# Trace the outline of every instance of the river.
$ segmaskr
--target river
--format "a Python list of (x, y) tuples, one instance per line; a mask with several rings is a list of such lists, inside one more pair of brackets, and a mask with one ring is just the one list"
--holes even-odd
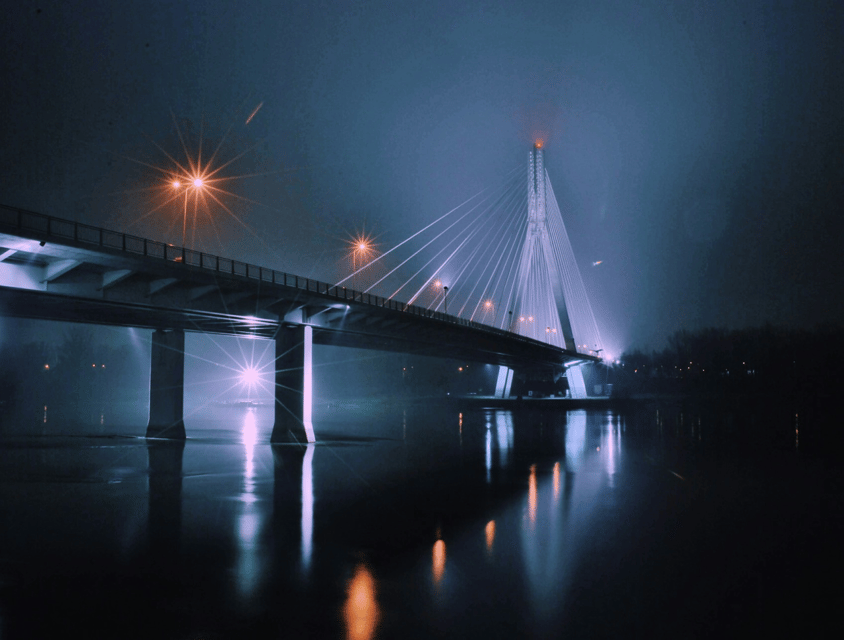
[(756, 633), (768, 628), (800, 634), (822, 629), (840, 602), (838, 547), (844, 532), (840, 454), (825, 441), (831, 413), (815, 411), (806, 416), (786, 405), (669, 401), (583, 410), (566, 410), (565, 406), (489, 409), (457, 403), (368, 404), (364, 401), (329, 407), (316, 424), (317, 445), (269, 445), (272, 407), (219, 407), (188, 420), (186, 443), (151, 442), (129, 435), (71, 435), (34, 425), (31, 434), (0, 439), (0, 638), (65, 636), (131, 638), (406, 638), (707, 637)]

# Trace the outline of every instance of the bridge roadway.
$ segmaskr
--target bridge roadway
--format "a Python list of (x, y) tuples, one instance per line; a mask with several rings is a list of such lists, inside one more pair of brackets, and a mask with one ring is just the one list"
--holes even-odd
[(276, 416), (273, 441), (313, 439), (310, 388), (312, 343), (374, 349), (462, 359), (500, 365), (498, 395), (508, 394), (514, 370), (541, 367), (559, 371), (578, 362), (599, 360), (593, 356), (564, 350), (523, 336), (421, 307), (271, 269), (97, 227), (0, 205), (0, 315), (153, 329), (149, 436), (185, 437), (182, 412), (185, 331), (257, 337), (276, 340)]

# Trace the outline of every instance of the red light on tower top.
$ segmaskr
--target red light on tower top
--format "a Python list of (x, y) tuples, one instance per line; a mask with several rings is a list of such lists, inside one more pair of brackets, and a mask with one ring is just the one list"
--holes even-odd
[(535, 143), (535, 147), (536, 149), (540, 149), (542, 148), (544, 143), (543, 142), (541, 139), (538, 139)]

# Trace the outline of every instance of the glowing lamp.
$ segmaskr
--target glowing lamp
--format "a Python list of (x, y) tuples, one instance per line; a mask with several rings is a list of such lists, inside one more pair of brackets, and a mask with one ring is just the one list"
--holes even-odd
[(203, 185), (203, 180), (198, 177), (194, 179), (193, 183), (196, 188), (201, 188)]
[(260, 378), (260, 374), (254, 367), (249, 367), (245, 369), (240, 373), (241, 381), (245, 384), (250, 386), (254, 385), (258, 383)]

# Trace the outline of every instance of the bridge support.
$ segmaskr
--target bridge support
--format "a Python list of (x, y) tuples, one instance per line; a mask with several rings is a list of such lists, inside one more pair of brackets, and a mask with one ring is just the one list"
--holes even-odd
[(281, 324), (276, 335), (275, 421), (271, 438), (272, 443), (294, 442), (302, 444), (315, 441), (312, 420), (312, 364), (313, 328), (308, 325), (287, 325)]
[(150, 382), (150, 416), (146, 436), (184, 440), (186, 436), (183, 418), (184, 378), (184, 354), (185, 336), (182, 330), (169, 331), (157, 330), (152, 334)]
[(566, 369), (566, 376), (568, 383), (571, 397), (577, 399), (583, 399), (588, 396), (584, 379), (583, 371), (581, 367), (583, 365), (576, 365)]
[(495, 390), (495, 398), (506, 398), (510, 396), (510, 392), (513, 380), (513, 370), (500, 364)]

